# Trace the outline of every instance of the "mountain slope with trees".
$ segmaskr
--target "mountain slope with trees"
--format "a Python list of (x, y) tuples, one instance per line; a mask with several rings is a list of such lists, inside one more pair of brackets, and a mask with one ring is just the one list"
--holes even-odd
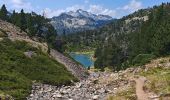
[(116, 70), (124, 69), (131, 65), (135, 65), (136, 63), (141, 64), (148, 62), (148, 60), (160, 56), (168, 55), (169, 53), (169, 39), (170, 41), (169, 32), (169, 28), (170, 22), (169, 24), (170, 12), (170, 4), (168, 3), (163, 3), (159, 6), (155, 6), (152, 8), (142, 9), (134, 13), (117, 20), (115, 20), (111, 23), (97, 30), (91, 31), (87, 31), (79, 33), (77, 33), (67, 36), (63, 37), (68, 41), (68, 50), (78, 50), (89, 48), (97, 48), (96, 51), (95, 56), (97, 59), (95, 62), (95, 67), (98, 68), (102, 68), (102, 69), (109, 66), (115, 69)]
[[(115, 40), (112, 36), (109, 40), (103, 44), (103, 48), (98, 48), (97, 54), (101, 54), (102, 55), (97, 55), (97, 59), (95, 63), (95, 65), (104, 68), (102, 67), (109, 66), (118, 66), (114, 69), (119, 70), (128, 67), (128, 65), (143, 64), (147, 62), (151, 59), (155, 57), (169, 55), (170, 49), (169, 50), (170, 45), (170, 41), (169, 43), (170, 37), (169, 28), (170, 22), (169, 24), (170, 12), (170, 4), (168, 3), (163, 3), (162, 5), (153, 7), (148, 16), (148, 20), (147, 21), (142, 23), (138, 29), (137, 31), (131, 31), (127, 33), (129, 34), (123, 33), (125, 34), (118, 34), (118, 38), (117, 36)], [(105, 65), (100, 65), (104, 63), (101, 63), (102, 61), (106, 63)], [(109, 61), (109, 60), (112, 61), (107, 63), (104, 61)], [(102, 57), (106, 55), (106, 58)]]
[(124, 37), (124, 34), (127, 34), (131, 32), (138, 31), (141, 25), (144, 21), (148, 20), (148, 15), (151, 9), (142, 9), (138, 11), (137, 11), (134, 13), (124, 17), (120, 19), (115, 19), (111, 22), (103, 27), (96, 30), (87, 30), (83, 32), (81, 32), (70, 34), (66, 36), (63, 36), (64, 40), (66, 40), (68, 44), (69, 50), (71, 49), (71, 50), (75, 49), (74, 50), (81, 48), (85, 49), (86, 48), (96, 48), (108, 40), (108, 38), (112, 38), (112, 36), (115, 40), (118, 37)]
[[(72, 75), (72, 73), (66, 69), (66, 67), (57, 61), (53, 59), (52, 58), (48, 53), (47, 50), (45, 53), (42, 49), (41, 46), (36, 44), (37, 43), (42, 45), (43, 47), (47, 43), (49, 48), (55, 47), (55, 43), (56, 35), (54, 28), (49, 24), (48, 23), (48, 19), (46, 19), (42, 16), (31, 13), (26, 13), (22, 10), (21, 9), (21, 13), (16, 13), (14, 10), (13, 14), (8, 13), (5, 6), (5, 5), (4, 4), (0, 10), (0, 23), (0, 58), (0, 99), (8, 98), (13, 99), (21, 100), (26, 99), (26, 98), (30, 93), (32, 88), (31, 87), (34, 81), (35, 82), (56, 85), (58, 86), (63, 85), (67, 85), (72, 83), (72, 81), (78, 81), (78, 79)], [(29, 20), (31, 19), (32, 21)], [(42, 44), (45, 43), (44, 45)]]
[(59, 49), (60, 48), (56, 48), (56, 41), (57, 33), (53, 26), (49, 23), (51, 21), (43, 16), (39, 15), (34, 12), (29, 13), (25, 13), (23, 9), (19, 13), (14, 10), (12, 13), (8, 12), (4, 4), (0, 10), (0, 19), (4, 20), (5, 21), (9, 22), (19, 27), (20, 27), (21, 31), (24, 31), (28, 33), (27, 35), (33, 39), (37, 38), (36, 39), (36, 41), (45, 42), (47, 42), (50, 47), (57, 49)]

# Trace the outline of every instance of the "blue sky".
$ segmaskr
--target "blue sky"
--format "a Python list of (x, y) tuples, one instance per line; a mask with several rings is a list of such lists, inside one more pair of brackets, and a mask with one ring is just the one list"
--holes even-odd
[(123, 16), (127, 15), (139, 9), (143, 8), (152, 7), (152, 6), (161, 4), (163, 2), (170, 2), (170, 0), (0, 0), (0, 5), (5, 4), (6, 4), (7, 7), (9, 11), (11, 11), (15, 9), (16, 11), (20, 11), (22, 8), (27, 12), (33, 11), (39, 14), (42, 14), (44, 11), (47, 17), (50, 17), (57, 16), (62, 13), (65, 12), (71, 11), (75, 11), (78, 9), (82, 9), (90, 12), (96, 14), (100, 14), (109, 15), (113, 17), (114, 18), (119, 18)]

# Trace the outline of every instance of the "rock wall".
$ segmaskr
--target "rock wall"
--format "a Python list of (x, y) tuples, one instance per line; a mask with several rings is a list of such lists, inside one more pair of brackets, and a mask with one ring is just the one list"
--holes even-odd
[(87, 76), (87, 72), (86, 69), (82, 66), (74, 62), (69, 58), (58, 52), (58, 51), (51, 49), (50, 51), (50, 55), (56, 60), (66, 66), (67, 69), (71, 72), (72, 72), (72, 74), (80, 80), (86, 79), (88, 75)]
[(18, 27), (12, 24), (2, 20), (0, 20), (0, 29), (4, 30), (8, 35), (9, 39), (10, 38), (14, 37), (13, 38), (17, 37), (21, 37), (25, 39), (29, 39), (30, 38), (26, 35), (28, 34), (23, 31), (20, 31), (22, 30)]

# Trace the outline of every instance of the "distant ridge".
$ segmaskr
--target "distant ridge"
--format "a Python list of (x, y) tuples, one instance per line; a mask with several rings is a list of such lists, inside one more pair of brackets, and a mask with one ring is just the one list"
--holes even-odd
[(92, 30), (103, 26), (108, 23), (112, 20), (113, 20), (113, 18), (107, 15), (96, 15), (89, 12), (85, 11), (81, 9), (78, 10), (74, 12), (75, 11), (72, 11), (68, 12), (60, 14), (61, 15), (51, 18), (51, 23), (55, 28), (57, 30), (58, 34), (68, 34), (76, 32), (79, 32), (87, 30)]

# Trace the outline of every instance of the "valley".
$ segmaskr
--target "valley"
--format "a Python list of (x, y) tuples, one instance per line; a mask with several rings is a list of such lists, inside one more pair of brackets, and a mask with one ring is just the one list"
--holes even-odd
[[(54, 16), (51, 18), (47, 18), (44, 13), (40, 15), (34, 12), (28, 12), (23, 9), (20, 12), (16, 11), (8, 11), (4, 3), (0, 9), (0, 100), (170, 100), (170, 3), (166, 2), (152, 7), (140, 9), (130, 14), (117, 19), (111, 17), (107, 15), (93, 13), (88, 10), (79, 9), (65, 12), (61, 12), (58, 16)], [(106, 11), (111, 11), (107, 9)]]

